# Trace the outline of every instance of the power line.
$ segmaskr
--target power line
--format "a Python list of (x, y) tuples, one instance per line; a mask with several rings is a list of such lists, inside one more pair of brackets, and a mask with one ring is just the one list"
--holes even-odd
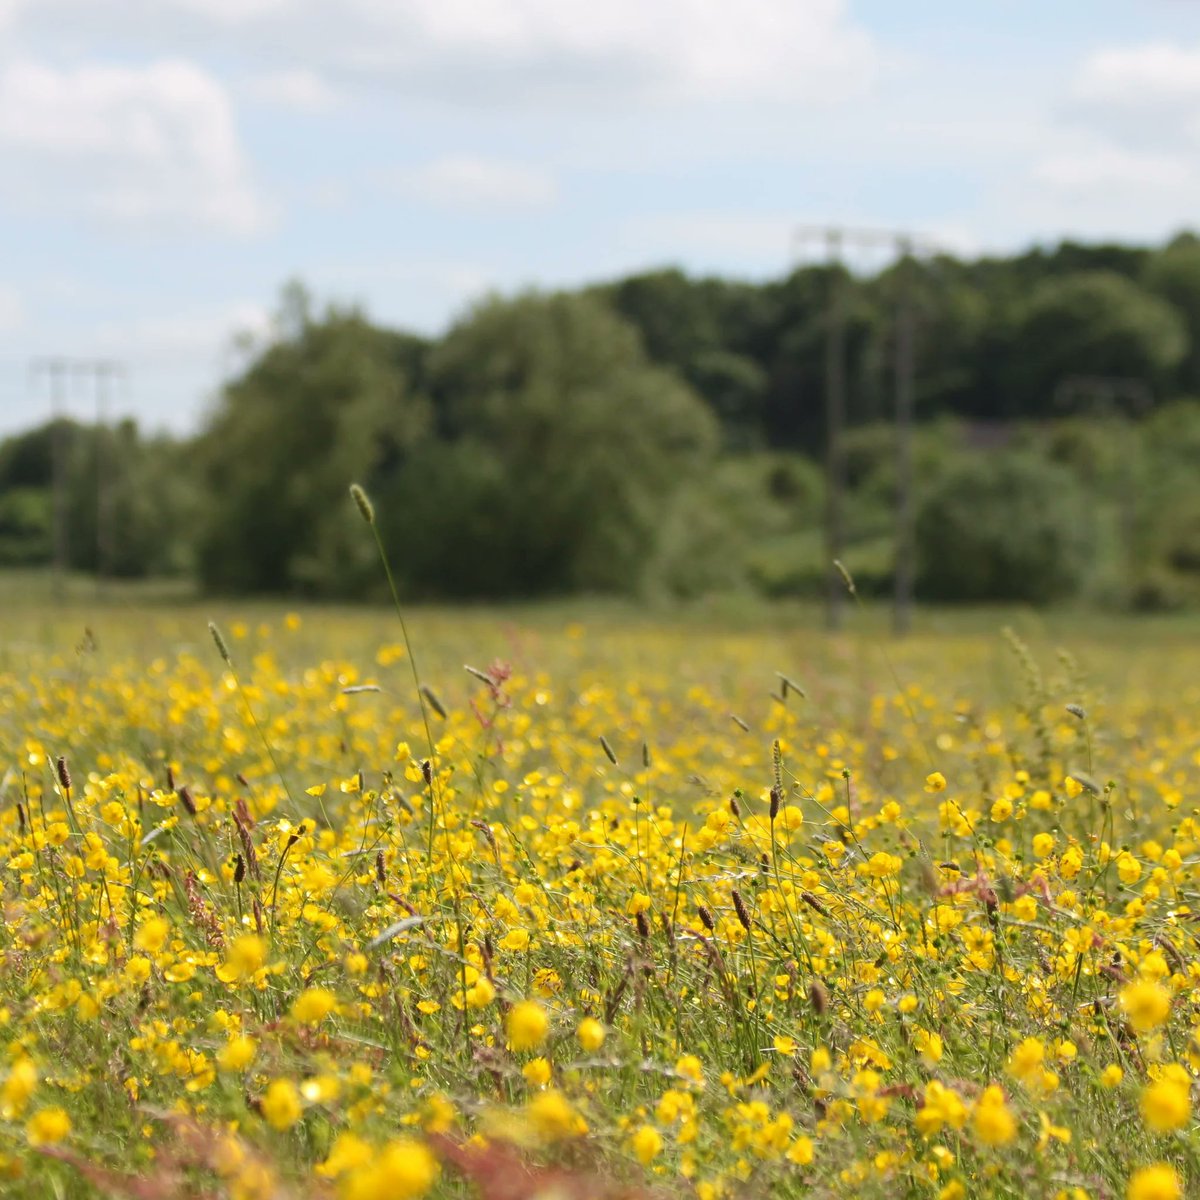
[(95, 411), (95, 496), (96, 584), (98, 593), (111, 570), (113, 555), (113, 495), (111, 487), (112, 457), (105, 453), (108, 441), (108, 422), (112, 386), (118, 379), (128, 380), (128, 372), (124, 364), (112, 359), (79, 358), (67, 356), (44, 356), (30, 360), (29, 377), (32, 385), (40, 378), (47, 378), (49, 388), (52, 490), (53, 588), (55, 599), (61, 602), (64, 595), (66, 571), (69, 563), (69, 538), (67, 506), (67, 390), (71, 378), (91, 380)]
[(797, 249), (814, 240), (824, 244), (830, 273), (826, 326), (825, 556), (827, 565), (826, 624), (830, 630), (840, 629), (846, 596), (845, 586), (833, 563), (842, 557), (844, 546), (843, 510), (845, 486), (844, 434), (846, 410), (845, 361), (845, 285), (842, 262), (844, 248), (893, 250), (897, 254), (899, 277), (895, 318), (894, 356), (897, 492), (896, 502), (893, 625), (899, 635), (910, 629), (915, 571), (912, 437), (915, 384), (915, 319), (913, 262), (916, 256), (939, 252), (935, 245), (906, 232), (830, 225), (805, 225), (795, 229), (793, 245)]

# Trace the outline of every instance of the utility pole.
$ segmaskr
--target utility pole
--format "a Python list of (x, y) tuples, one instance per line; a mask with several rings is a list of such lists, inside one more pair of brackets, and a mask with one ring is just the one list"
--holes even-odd
[(826, 462), (825, 550), (827, 578), (826, 585), (826, 625), (831, 631), (841, 628), (846, 595), (844, 583), (833, 565), (842, 558), (844, 537), (842, 509), (845, 486), (845, 465), (843, 441), (845, 418), (845, 350), (844, 346), (845, 290), (842, 274), (842, 239), (840, 230), (828, 229), (826, 235), (830, 293), (827, 305), (825, 405), (826, 409)]
[(52, 497), (52, 545), (53, 549), (52, 588), (55, 603), (61, 603), (64, 597), (66, 571), (68, 556), (66, 497), (66, 447), (65, 442), (66, 386), (70, 369), (70, 360), (60, 357), (35, 359), (31, 364), (31, 377), (36, 378), (43, 375), (48, 379), (51, 416), (50, 441)]
[(845, 582), (833, 564), (842, 558), (844, 538), (843, 512), (845, 477), (843, 440), (846, 408), (844, 329), (845, 315), (845, 282), (842, 276), (842, 256), (845, 249), (889, 249), (898, 256), (899, 280), (894, 339), (897, 481), (893, 625), (898, 634), (910, 628), (914, 574), (912, 434), (914, 399), (915, 354), (914, 255), (935, 250), (904, 232), (828, 226), (800, 226), (794, 235), (797, 248), (816, 238), (824, 243), (830, 274), (826, 324), (826, 476), (825, 547), (828, 576), (826, 628), (836, 631), (841, 625), (846, 595)]
[(112, 509), (108, 475), (113, 465), (102, 452), (101, 438), (105, 436), (110, 382), (126, 374), (123, 365), (112, 360), (48, 356), (35, 359), (30, 363), (30, 375), (35, 380), (43, 376), (48, 380), (51, 416), (51, 449), (53, 552), (53, 596), (58, 603), (65, 597), (65, 580), (69, 557), (66, 402), (70, 376), (82, 376), (92, 378), (95, 408), (97, 588), (112, 561)]
[(915, 317), (912, 293), (913, 260), (911, 238), (900, 238), (898, 246), (900, 257), (897, 267), (899, 279), (894, 346), (895, 395), (896, 399), (896, 456), (897, 478), (894, 580), (893, 630), (896, 635), (905, 635), (911, 628), (913, 594), (915, 575), (914, 489), (912, 444), (915, 364)]

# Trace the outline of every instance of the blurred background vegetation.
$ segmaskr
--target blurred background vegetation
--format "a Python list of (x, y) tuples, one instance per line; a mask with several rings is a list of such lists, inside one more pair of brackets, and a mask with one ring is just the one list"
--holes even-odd
[[(773, 597), (819, 595), (826, 572), (823, 544), (826, 336), (833, 267), (807, 267), (763, 285), (661, 270), (574, 292), (485, 298), (435, 341), (378, 326), (354, 308), (318, 307), (298, 283), (284, 289), (272, 338), (221, 391), (202, 430), (190, 440), (144, 435), (130, 422), (104, 427), (54, 422), (0, 442), (0, 567), (39, 567), (60, 553), (69, 569), (122, 578), (188, 578), (208, 592), (364, 599), (380, 589), (372, 544), (356, 528), (346, 484), (357, 479), (372, 493), (403, 592), (412, 599), (516, 599), (577, 593), (680, 597), (739, 591)], [(1143, 611), (1200, 606), (1200, 239), (1184, 234), (1160, 249), (1070, 243), (1009, 258), (936, 258), (918, 265), (912, 292), (916, 318), (915, 543), (917, 598), (928, 602), (1073, 601)], [(884, 593), (892, 583), (897, 478), (892, 366), (898, 268), (842, 278), (847, 372), (845, 556), (863, 593)]]

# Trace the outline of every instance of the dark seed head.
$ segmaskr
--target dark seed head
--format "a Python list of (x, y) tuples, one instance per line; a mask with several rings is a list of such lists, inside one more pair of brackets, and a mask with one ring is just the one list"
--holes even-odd
[(709, 932), (715, 932), (715, 922), (711, 912), (705, 905), (700, 904), (697, 909), (701, 922)]
[(430, 686), (426, 684), (422, 684), (420, 688), (421, 695), (437, 715), (443, 720), (447, 718), (447, 712), (443, 704)]
[(215, 623), (211, 621), (208, 624), (208, 629), (215, 645), (222, 659), (227, 665), (231, 665), (231, 657), (226, 643), (219, 629)]
[(829, 997), (827, 989), (821, 980), (814, 979), (809, 983), (808, 994), (811, 1005), (818, 1016), (823, 1016), (829, 1010)]
[(60, 784), (65, 791), (70, 791), (72, 784), (70, 773), (64, 756), (58, 756), (56, 763), (57, 776)]
[(734, 906), (739, 922), (748, 933), (751, 930), (752, 926), (751, 916), (743, 898), (738, 890), (734, 889), (732, 892), (732, 898)]

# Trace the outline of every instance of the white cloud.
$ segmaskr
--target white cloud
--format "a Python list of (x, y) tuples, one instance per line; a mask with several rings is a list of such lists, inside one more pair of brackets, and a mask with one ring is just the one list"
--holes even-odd
[(293, 69), (269, 73), (256, 77), (247, 82), (245, 90), (249, 96), (260, 102), (305, 113), (325, 113), (337, 107), (340, 99), (337, 92), (316, 72), (303, 69)]
[(5, 190), (16, 201), (46, 209), (80, 210), (115, 221), (140, 225), (202, 226), (238, 234), (254, 233), (267, 222), (267, 208), (252, 183), (238, 138), (229, 95), (215, 78), (185, 60), (166, 60), (135, 68), (93, 64), (62, 70), (28, 59), (10, 63), (0, 70), (0, 149), (6, 157)]
[(876, 55), (868, 35), (846, 19), (844, 0), (744, 0), (736, 5), (713, 0), (611, 0), (603, 5), (585, 0), (352, 0), (347, 5), (364, 23), (392, 34), (354, 52), (356, 62), (390, 73), (399, 81), (486, 64), (487, 75), (473, 82), (464, 75), (457, 82), (468, 93), (497, 84), (534, 93), (544, 87), (553, 91), (606, 92), (615, 85), (643, 97), (715, 100), (795, 97), (832, 101), (860, 91), (874, 71)]
[(1065, 85), (1053, 117), (1031, 133), (1024, 155), (1013, 163), (1016, 168), (987, 200), (979, 214), (993, 241), (1002, 230), (1014, 230), (1046, 240), (1063, 236), (1157, 240), (1195, 222), (1200, 202), (1200, 52), (1172, 42), (1104, 48), (1085, 57)]
[(1084, 61), (1072, 81), (1066, 100), (1066, 112), (1078, 122), (1116, 142), (1141, 151), (1147, 147), (1195, 150), (1200, 144), (1200, 50), (1169, 43), (1154, 43), (1146, 45), (1107, 49), (1095, 53)]
[(496, 159), (470, 156), (447, 156), (410, 171), (402, 171), (395, 176), (396, 189), (403, 195), (441, 206), (480, 211), (544, 208), (553, 204), (558, 196), (558, 187), (553, 175), (539, 168)]
[(1087, 199), (1099, 190), (1140, 194), (1149, 189), (1179, 189), (1195, 182), (1197, 177), (1196, 164), (1187, 156), (1167, 153), (1130, 151), (1119, 147), (1102, 145), (1088, 150), (1071, 149), (1042, 159), (1034, 165), (1032, 174), (1035, 181), (1063, 194)]
[[(240, 26), (248, 21), (276, 14), (285, 15), (291, 0), (158, 0), (166, 7), (172, 6), (221, 24)], [(29, 4), (33, 0), (24, 0)]]
[(847, 0), (611, 0), (326, 0), (42, 0), (24, 0), (17, 24), (46, 34), (65, 24), (86, 34), (137, 37), (143, 44), (176, 45), (181, 36), (200, 37), (284, 69), (300, 61), (322, 71), (379, 80), (407, 93), (463, 102), (561, 99), (617, 103), (655, 99), (714, 101), (801, 98), (818, 103), (835, 102), (863, 92), (873, 78), (880, 58), (869, 33), (849, 17)]
[(1158, 241), (1194, 224), (1200, 208), (1200, 166), (1179, 155), (1128, 152), (1116, 147), (1098, 147), (1090, 151), (1064, 150), (1043, 155), (992, 193), (976, 215), (975, 227), (986, 230), (988, 244), (999, 249), (1032, 237), (1042, 241), (1071, 238)]
[(1084, 62), (1072, 87), (1072, 96), (1079, 104), (1145, 108), (1158, 106), (1197, 105), (1200, 101), (1200, 49), (1191, 50), (1171, 43), (1156, 43), (1143, 46), (1104, 50), (1094, 54)]
[(132, 22), (140, 22), (148, 10), (157, 9), (160, 13), (173, 11), (221, 26), (238, 28), (248, 22), (274, 15), (284, 15), (294, 0), (145, 0), (141, 3), (124, 0), (0, 0), (0, 24), (6, 19), (11, 22), (24, 18), (27, 22), (36, 16), (46, 16), (49, 9), (83, 14), (90, 13), (106, 21), (118, 13)]

